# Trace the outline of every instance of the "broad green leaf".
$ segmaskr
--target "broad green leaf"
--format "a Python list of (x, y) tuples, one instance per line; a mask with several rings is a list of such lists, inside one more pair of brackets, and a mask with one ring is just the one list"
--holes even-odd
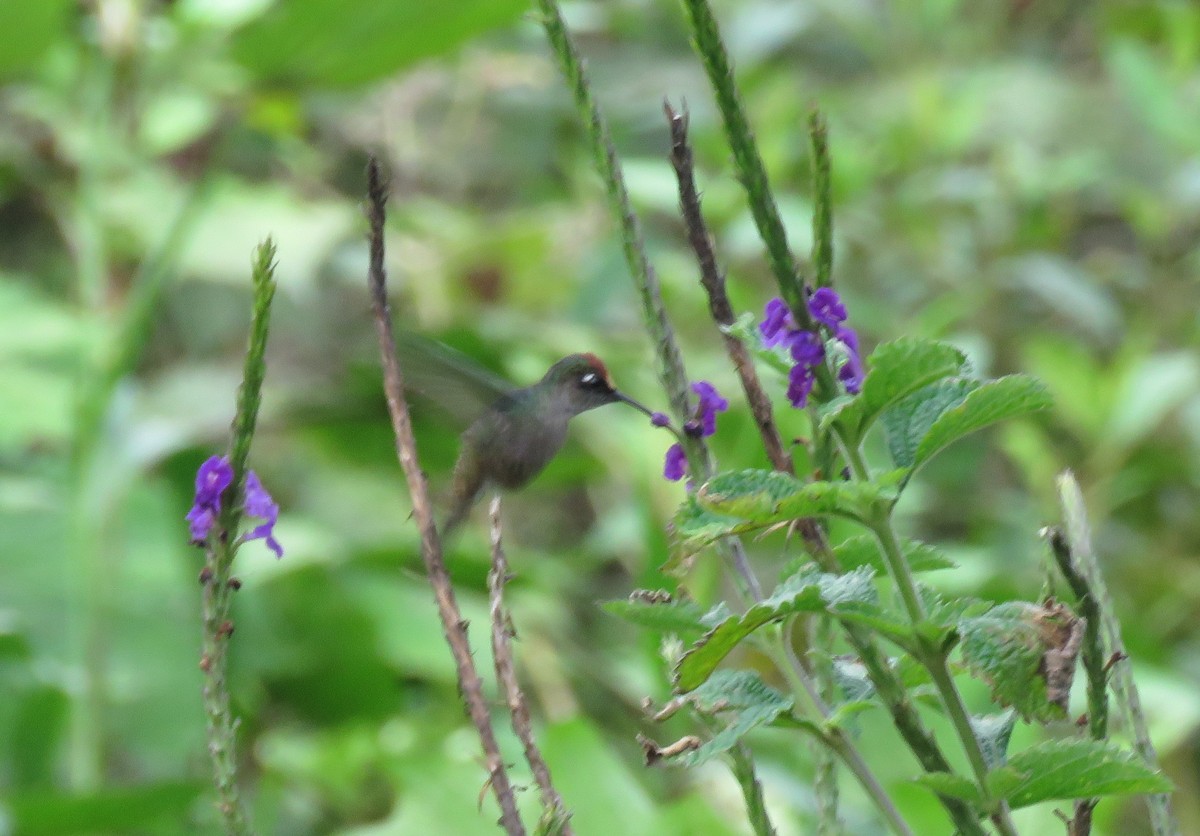
[(755, 521), (764, 526), (797, 518), (830, 514), (859, 519), (869, 516), (879, 504), (895, 500), (895, 489), (868, 482), (827, 481), (804, 483), (786, 474), (762, 470), (745, 470), (718, 474), (701, 487), (697, 494), (697, 501), (705, 510), (720, 515)]
[[(794, 700), (766, 685), (756, 673), (749, 671), (722, 670), (717, 672), (706, 682), (687, 696), (687, 700), (700, 713), (712, 716), (729, 717), (727, 725), (711, 739), (698, 748), (671, 759), (675, 763), (690, 767), (699, 765), (730, 749), (750, 731), (756, 727), (773, 723), (783, 715), (790, 715)], [(806, 728), (812, 725), (801, 722)]]
[[(848, 539), (835, 547), (834, 552), (842, 568), (847, 571), (862, 566), (870, 566), (879, 574), (888, 574), (887, 564), (880, 553), (875, 537), (868, 535), (860, 535)], [(954, 568), (955, 564), (934, 547), (917, 541), (910, 540), (903, 543), (904, 557), (911, 571), (920, 572), (950, 568)]]
[(1053, 403), (1043, 384), (1034, 378), (1024, 375), (1012, 375), (982, 384), (968, 395), (960, 404), (943, 412), (921, 441), (917, 449), (913, 466), (919, 467), (951, 443), (977, 430), (1002, 420), (1030, 414), (1050, 408)]
[(456, 0), (452, 3), (398, 2), (394, 0), (358, 0), (351, 11), (342, 0), (291, 0), (272, 5), (267, 12), (238, 31), (233, 38), (231, 53), (239, 63), (257, 77), (281, 83), (338, 86), (357, 85), (388, 76), (421, 59), (449, 53), (468, 40), (488, 30), (514, 22), (528, 5), (517, 0)]
[(675, 671), (675, 689), (683, 694), (696, 689), (710, 677), (724, 658), (749, 635), (764, 625), (795, 613), (833, 610), (848, 602), (874, 602), (876, 594), (872, 581), (873, 572), (867, 567), (842, 575), (822, 574), (816, 567), (810, 566), (782, 582), (772, 595), (749, 609), (741, 616), (731, 616), (706, 634), (680, 659)]
[(1049, 800), (1060, 800), (1135, 793), (1164, 793), (1173, 791), (1172, 783), (1159, 772), (1150, 768), (1132, 752), (1118, 747), (1111, 743), (1086, 739), (1073, 739), (1043, 742), (1011, 756), (1007, 765), (990, 773), (988, 779), (989, 793), (998, 798), (1005, 798), (1014, 809)]
[(1047, 722), (1063, 718), (1082, 634), (1081, 625), (1066, 607), (1052, 602), (1044, 605), (1015, 601), (998, 605), (983, 615), (965, 618), (960, 623), (963, 658), (970, 668), (988, 683), (997, 702), (1015, 708), (1024, 718)]
[(699, 504), (708, 511), (741, 519), (755, 520), (773, 516), (780, 500), (793, 495), (804, 488), (805, 484), (794, 477), (780, 472), (764, 470), (743, 470), (718, 474), (703, 485), (696, 494)]
[(665, 569), (673, 568), (680, 560), (724, 537), (751, 532), (803, 517), (837, 515), (859, 520), (874, 514), (880, 506), (894, 502), (897, 495), (895, 487), (869, 482), (817, 482), (806, 484), (784, 474), (769, 471), (750, 470), (717, 475), (685, 501), (676, 513), (672, 527), (673, 546), (676, 553)]
[(701, 507), (694, 495), (690, 495), (677, 511), (671, 525), (672, 547), (672, 558), (663, 566), (663, 571), (671, 571), (685, 558), (724, 537), (757, 530), (766, 526), (757, 522), (751, 522), (711, 512)]
[(910, 338), (904, 338), (879, 345), (867, 360), (868, 373), (860, 394), (836, 412), (829, 412), (822, 422), (822, 429), (833, 419), (837, 419), (855, 442), (861, 439), (874, 420), (889, 406), (938, 380), (963, 374), (967, 366), (966, 357), (960, 350), (946, 343)]
[(906, 397), (885, 411), (880, 418), (889, 450), (894, 463), (901, 468), (912, 468), (915, 462), (917, 449), (921, 441), (939, 417), (947, 410), (960, 404), (970, 392), (979, 387), (980, 381), (959, 377), (954, 377), (936, 382)]
[(663, 599), (657, 600), (651, 596), (634, 594), (627, 599), (607, 601), (601, 605), (605, 611), (621, 619), (642, 627), (663, 632), (702, 632), (707, 629), (704, 621), (705, 613), (698, 604), (690, 600), (675, 600), (668, 595)]
[(1006, 765), (1007, 760), (1007, 750), (1016, 719), (1016, 711), (1009, 710), (998, 714), (984, 715), (971, 715), (970, 722), (973, 732), (979, 742), (985, 763), (990, 770)]
[(967, 777), (955, 773), (939, 772), (926, 772), (912, 781), (931, 790), (940, 795), (973, 803), (978, 803), (982, 801), (981, 794), (977, 785)]

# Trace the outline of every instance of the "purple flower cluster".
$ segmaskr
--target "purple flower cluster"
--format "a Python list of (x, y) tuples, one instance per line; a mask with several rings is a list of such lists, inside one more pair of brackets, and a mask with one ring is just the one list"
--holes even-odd
[[(706, 381), (698, 381), (692, 384), (691, 389), (698, 397), (698, 404), (694, 417), (684, 425), (684, 432), (700, 437), (709, 437), (716, 433), (716, 414), (727, 410), (729, 405), (712, 384)], [(677, 443), (668, 448), (665, 459), (663, 474), (666, 479), (677, 482), (686, 474), (687, 464), (686, 456), (681, 445)]]
[[(197, 473), (194, 502), (186, 517), (189, 526), (192, 543), (199, 545), (206, 540), (220, 515), (222, 494), (233, 482), (233, 470), (228, 458), (221, 456), (212, 456), (202, 464)], [(255, 472), (251, 470), (246, 475), (243, 510), (247, 515), (265, 520), (241, 538), (243, 542), (258, 539), (264, 539), (268, 548), (280, 559), (284, 551), (274, 536), (274, 527), (278, 519), (279, 507), (262, 485)]]
[[(805, 408), (816, 378), (815, 371), (825, 359), (825, 344), (819, 333), (798, 328), (786, 303), (781, 298), (773, 298), (767, 303), (760, 329), (764, 344), (769, 347), (783, 345), (787, 347), (794, 363), (789, 373), (787, 398), (795, 408)], [(817, 323), (832, 332), (834, 338), (842, 347), (846, 356), (836, 375), (850, 394), (856, 394), (861, 390), (864, 374), (856, 331), (844, 324), (848, 315), (844, 304), (834, 289), (823, 287), (811, 293), (807, 301), (808, 312)]]

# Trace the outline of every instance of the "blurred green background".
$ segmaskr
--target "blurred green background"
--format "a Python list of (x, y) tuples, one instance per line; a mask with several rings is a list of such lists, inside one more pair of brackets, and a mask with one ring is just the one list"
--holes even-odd
[[(633, 290), (573, 113), (536, 23), (516, 0), (291, 0), (45, 0), (0, 4), (0, 834), (212, 832), (200, 695), (198, 555), (183, 525), (197, 465), (225, 445), (248, 322), (250, 254), (267, 234), (277, 238), (279, 284), (262, 421), (250, 461), (281, 504), (282, 562), (254, 543), (239, 554), (231, 673), (253, 819), (264, 834), (493, 834), (493, 802), (476, 809), (484, 775), (425, 580), (383, 404), (365, 288), (364, 160), (375, 151), (394, 175), (388, 253), (398, 320), (525, 384), (566, 352), (596, 350), (631, 395), (662, 408)], [(728, 1), (715, 4), (795, 249), (808, 250), (807, 109), (819, 102), (832, 126), (838, 286), (867, 345), (908, 333), (959, 343), (987, 375), (1029, 370), (1049, 383), (1059, 408), (1045, 420), (1006, 427), (957, 445), (925, 474), (903, 505), (906, 533), (944, 543), (962, 568), (929, 577), (945, 590), (994, 598), (1037, 597), (1046, 572), (1037, 527), (1057, 519), (1053, 475), (1073, 467), (1086, 489), (1096, 536), (1185, 832), (1200, 832), (1200, 637), (1200, 358), (1200, 7), (1182, 0), (802, 2)], [(664, 583), (665, 523), (684, 491), (659, 473), (668, 438), (632, 412), (610, 407), (575, 421), (571, 446), (534, 484), (505, 504), (522, 677), (535, 704), (540, 741), (581, 834), (744, 834), (740, 797), (722, 766), (686, 773), (641, 766), (637, 731), (665, 740), (694, 730), (685, 719), (650, 728), (639, 702), (667, 695), (657, 641), (601, 613), (594, 602)], [(706, 208), (740, 309), (759, 312), (773, 288), (678, 7), (658, 0), (565, 3), (614, 133), (692, 375), (738, 391), (710, 322), (678, 219), (661, 99), (689, 105)], [(814, 822), (808, 747), (784, 732), (762, 732), (752, 740), (781, 834), (807, 833)], [(920, 833), (950, 830), (927, 793), (904, 782), (916, 769), (882, 716), (866, 717), (859, 743)], [(449, 556), (483, 666), (485, 637), (486, 530), (479, 511)], [(743, 402), (735, 396), (713, 444), (726, 467), (765, 464)], [(453, 422), (428, 409), (416, 416), (424, 467), (443, 490), (455, 453)], [(1100, 805), (1101, 833), (1145, 833), (1144, 808), (1135, 800)], [(750, 547), (769, 580), (793, 551), (778, 534)], [(875, 832), (857, 788), (844, 781), (847, 831)], [(722, 594), (717, 567), (701, 563), (689, 585), (706, 602)], [(1016, 816), (1024, 833), (1060, 832), (1049, 806)], [(785, 435), (804, 432), (798, 415), (779, 413)], [(1020, 726), (1014, 748), (1044, 733)], [(506, 752), (520, 753), (498, 712)]]

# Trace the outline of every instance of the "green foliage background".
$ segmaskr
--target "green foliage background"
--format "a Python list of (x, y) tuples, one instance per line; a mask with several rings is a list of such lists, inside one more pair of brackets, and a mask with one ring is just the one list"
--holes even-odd
[[(597, 350), (632, 396), (662, 406), (616, 238), (567, 96), (523, 2), (101, 0), (0, 5), (0, 759), (0, 833), (195, 832), (213, 828), (199, 688), (199, 554), (187, 545), (184, 518), (197, 464), (225, 446), (248, 318), (250, 252), (268, 234), (279, 243), (279, 277), (263, 417), (251, 461), (281, 504), (282, 562), (253, 545), (240, 555), (231, 672), (255, 821), (263, 833), (493, 833), (494, 808), (475, 809), (483, 775), (424, 578), (383, 406), (365, 288), (364, 159), (378, 152), (394, 175), (389, 251), (398, 318), (522, 384), (566, 352)], [(866, 345), (908, 333), (947, 339), (964, 348), (984, 374), (1029, 371), (1046, 380), (1058, 404), (1053, 416), (964, 441), (923, 473), (902, 504), (909, 535), (944, 543), (961, 568), (929, 576), (945, 590), (999, 599), (1036, 596), (1046, 570), (1037, 528), (1056, 519), (1053, 474), (1073, 467), (1087, 491), (1096, 535), (1185, 831), (1198, 831), (1200, 507), (1200, 8), (1186, 2), (1006, 3), (918, 0), (881, 4), (747, 1), (716, 4), (795, 249), (808, 251), (807, 110), (818, 102), (832, 125), (837, 282)], [(579, 419), (571, 446), (533, 486), (506, 503), (520, 659), (548, 759), (581, 833), (740, 833), (737, 788), (718, 763), (687, 773), (642, 768), (635, 733), (666, 739), (692, 731), (683, 718), (653, 729), (640, 713), (643, 696), (665, 697), (665, 670), (653, 641), (599, 610), (594, 602), (663, 583), (664, 524), (684, 493), (659, 475), (668, 437), (616, 407)], [(660, 101), (689, 105), (706, 208), (740, 309), (759, 311), (773, 288), (678, 9), (669, 2), (607, 0), (565, 6), (610, 119), (692, 373), (735, 393), (681, 234)], [(813, 815), (807, 749), (777, 730), (754, 738), (770, 803), (786, 832), (804, 832)], [(883, 717), (863, 717), (860, 745), (920, 830), (947, 828)], [(479, 516), (450, 556), (484, 663), (486, 540)], [(725, 467), (763, 465), (745, 408), (735, 397), (714, 444)], [(424, 466), (443, 488), (456, 450), (453, 423), (430, 409), (417, 417)], [(1138, 801), (1100, 805), (1102, 832), (1141, 833), (1145, 815)], [(796, 552), (778, 534), (751, 546), (767, 577)], [(690, 586), (706, 603), (721, 593), (718, 569), (702, 559)], [(870, 818), (846, 782), (848, 829), (868, 833)], [(1047, 808), (1015, 815), (1029, 833), (1058, 829)], [(1014, 751), (1038, 738), (1019, 725)], [(781, 412), (785, 435), (803, 425)]]

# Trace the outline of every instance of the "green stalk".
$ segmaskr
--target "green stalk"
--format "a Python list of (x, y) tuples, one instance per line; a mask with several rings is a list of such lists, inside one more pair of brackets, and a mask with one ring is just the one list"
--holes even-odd
[(832, 228), (831, 163), (828, 141), (828, 129), (825, 119), (819, 110), (814, 109), (810, 115), (809, 132), (813, 182), (813, 228), (812, 261), (815, 273), (815, 284), (818, 288), (831, 286), (833, 254)]
[[(1084, 499), (1078, 483), (1070, 471), (1064, 471), (1056, 481), (1074, 567), (1098, 610), (1098, 619), (1111, 652), (1127, 658), (1119, 622), (1093, 547)], [(1152, 742), (1130, 665), (1126, 662), (1112, 666), (1111, 681), (1117, 704), (1134, 736), (1134, 747), (1148, 766), (1158, 769), (1157, 754)], [(1145, 795), (1153, 833), (1157, 836), (1176, 836), (1181, 831), (1171, 806), (1171, 797), (1167, 794)], [(1089, 702), (1092, 690), (1099, 687), (1091, 684), (1091, 674), (1089, 668)], [(1098, 701), (1103, 702), (1102, 694), (1096, 693)], [(1103, 652), (1095, 647), (1092, 652)]]
[(693, 43), (701, 59), (715, 96), (738, 175), (745, 189), (754, 221), (767, 249), (768, 259), (783, 299), (787, 302), (798, 325), (807, 330), (813, 330), (814, 325), (808, 311), (802, 280), (788, 243), (786, 231), (770, 188), (765, 166), (757, 149), (749, 122), (741, 103), (730, 63), (722, 41), (716, 20), (706, 0), (684, 0), (684, 6), (691, 27)]
[[(604, 117), (594, 99), (583, 62), (567, 30), (555, 0), (538, 0), (543, 27), (567, 83), (590, 145), (596, 169), (604, 184), (611, 212), (620, 224), (623, 251), (640, 300), (643, 324), (655, 345), (659, 379), (666, 393), (676, 420), (681, 426), (690, 418), (688, 379), (682, 356), (666, 314), (658, 278), (648, 258), (639, 220), (633, 208), (624, 182), (622, 169)], [(761, 587), (742, 548), (736, 542), (723, 550), (723, 558), (731, 567), (742, 594), (750, 600), (762, 600)], [(680, 439), (687, 458), (689, 473), (699, 482), (709, 478), (712, 465), (707, 447), (702, 439), (685, 435)]]
[[(950, 673), (946, 655), (941, 649), (922, 646), (917, 658), (930, 673), (952, 724), (966, 754), (982, 796), (988, 804), (987, 774), (988, 769), (980, 743), (972, 728), (964, 700)], [(888, 511), (878, 519), (869, 521), (869, 526), (875, 535), (893, 581), (899, 591), (912, 624), (916, 626), (925, 620), (926, 614), (910, 569), (905, 559)], [(842, 446), (847, 458), (852, 476), (856, 479), (867, 479), (867, 471), (860, 450), (843, 442)], [(1015, 836), (1016, 832), (1006, 804), (1002, 801), (995, 805), (993, 821), (999, 832), (1008, 836)]]
[(235, 584), (231, 578), (231, 566), (238, 547), (237, 530), (242, 514), (242, 497), (248, 455), (261, 402), (261, 389), (265, 374), (265, 353), (269, 328), (270, 306), (275, 292), (274, 267), (275, 246), (269, 238), (256, 249), (252, 270), (254, 292), (251, 328), (232, 430), (230, 461), (233, 469), (233, 481), (223, 496), (220, 518), (206, 548), (202, 600), (202, 670), (204, 675), (203, 696), (207, 736), (218, 808), (226, 833), (241, 836), (252, 832), (244, 811), (239, 792), (236, 742), (237, 720), (233, 715), (227, 679), (227, 652), (233, 625), (229, 618)]
[(891, 798), (880, 784), (861, 754), (841, 728), (828, 725), (832, 712), (792, 651), (779, 625), (772, 625), (764, 634), (761, 643), (762, 648), (787, 680), (796, 696), (822, 721), (822, 743), (843, 762), (859, 782), (893, 832), (897, 834), (912, 834), (911, 830), (900, 814)]

